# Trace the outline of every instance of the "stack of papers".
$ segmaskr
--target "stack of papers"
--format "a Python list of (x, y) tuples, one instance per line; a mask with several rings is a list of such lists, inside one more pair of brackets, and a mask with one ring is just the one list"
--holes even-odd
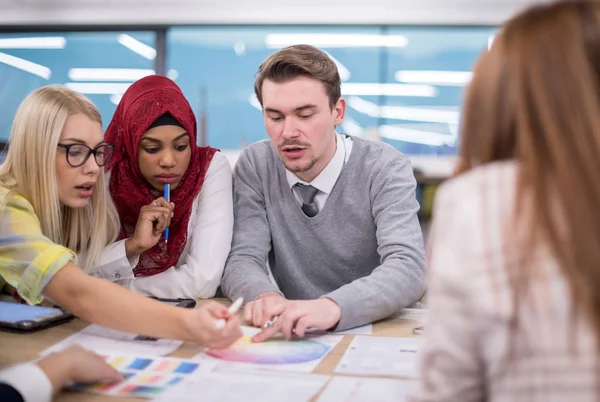
[(420, 376), (419, 351), (421, 343), (421, 339), (415, 338), (389, 338), (360, 336), (356, 336), (343, 356), (334, 373), (360, 375), (383, 376), (392, 376), (412, 378), (417, 378)]
[(44, 355), (62, 350), (72, 345), (76, 344), (86, 349), (99, 353), (118, 353), (144, 355), (161, 356), (168, 355), (177, 349), (183, 342), (178, 340), (160, 339), (122, 332), (100, 326), (94, 324), (87, 327), (83, 330), (54, 345), (40, 354)]

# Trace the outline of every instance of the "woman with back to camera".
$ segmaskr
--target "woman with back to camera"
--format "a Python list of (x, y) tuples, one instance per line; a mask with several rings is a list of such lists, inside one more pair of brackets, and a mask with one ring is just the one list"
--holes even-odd
[(428, 301), (430, 310), (425, 332), (421, 384), (413, 401), (597, 401), (600, 396), (600, 359), (598, 351), (600, 336), (600, 108), (600, 3), (593, 1), (565, 1), (535, 6), (514, 17), (504, 25), (489, 51), (477, 63), (464, 105), (458, 175), (441, 188), (436, 197), (429, 258), (431, 274)]

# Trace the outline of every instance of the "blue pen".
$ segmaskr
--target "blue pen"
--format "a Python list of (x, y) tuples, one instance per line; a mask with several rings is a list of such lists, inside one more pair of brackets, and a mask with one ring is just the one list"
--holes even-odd
[[(164, 186), (164, 197), (167, 202), (170, 202), (170, 184), (168, 183), (167, 182)], [(169, 233), (169, 227), (167, 227), (164, 232), (165, 238), (165, 243), (169, 242), (168, 241)]]

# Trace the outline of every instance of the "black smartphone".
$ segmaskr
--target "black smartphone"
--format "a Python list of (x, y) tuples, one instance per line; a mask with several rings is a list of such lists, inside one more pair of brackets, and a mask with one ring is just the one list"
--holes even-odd
[(25, 333), (37, 331), (47, 328), (72, 320), (74, 317), (71, 313), (58, 307), (43, 307), (11, 302), (0, 302), (0, 330), (4, 331)]
[(157, 300), (174, 306), (186, 308), (193, 308), (196, 306), (196, 302), (194, 299), (184, 298), (180, 298), (172, 299), (164, 298), (152, 297)]

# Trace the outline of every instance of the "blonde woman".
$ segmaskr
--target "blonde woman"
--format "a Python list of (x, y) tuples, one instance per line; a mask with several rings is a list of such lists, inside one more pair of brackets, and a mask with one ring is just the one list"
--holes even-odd
[[(225, 307), (214, 302), (193, 310), (174, 307), (146, 298), (112, 283), (86, 274), (100, 263), (100, 256), (105, 246), (116, 239), (119, 224), (115, 208), (107, 193), (102, 167), (111, 159), (113, 148), (103, 140), (100, 114), (94, 105), (81, 95), (66, 88), (49, 86), (36, 90), (26, 98), (18, 109), (13, 125), (7, 157), (0, 169), (0, 276), (30, 304), (39, 303), (45, 298), (86, 320), (119, 330), (151, 336), (187, 340), (218, 348), (227, 347), (241, 335), (239, 320), (234, 316), (230, 317)], [(165, 201), (156, 219), (158, 229), (167, 227), (172, 207)], [(218, 330), (214, 322), (220, 318), (228, 319), (225, 328)]]
[(422, 366), (422, 384), (414, 400), (422, 402), (457, 401), (561, 401), (592, 402), (600, 399), (600, 215), (600, 11), (600, 2), (571, 0), (535, 6), (507, 22), (491, 48), (477, 63), (464, 105), (458, 177), (445, 184), (436, 197), (429, 259), (431, 276), (428, 297), (429, 312)]

